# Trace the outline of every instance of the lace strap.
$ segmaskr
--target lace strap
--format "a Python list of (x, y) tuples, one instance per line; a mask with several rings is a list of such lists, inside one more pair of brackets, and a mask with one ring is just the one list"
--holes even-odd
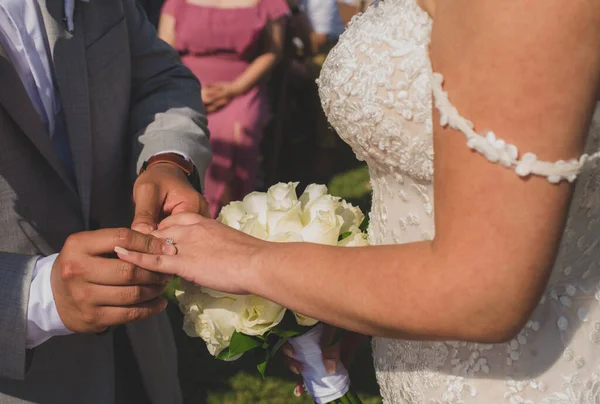
[(483, 136), (474, 131), (473, 123), (462, 117), (449, 100), (448, 95), (443, 89), (443, 75), (433, 72), (432, 89), (436, 107), (440, 114), (440, 123), (442, 127), (449, 127), (462, 132), (467, 139), (467, 146), (481, 154), (491, 162), (513, 169), (519, 176), (524, 177), (534, 175), (546, 177), (550, 183), (556, 184), (564, 180), (573, 182), (585, 164), (600, 157), (600, 151), (592, 155), (584, 154), (579, 158), (567, 161), (560, 160), (555, 162), (540, 161), (534, 153), (526, 153), (519, 157), (519, 152), (515, 145), (509, 144), (495, 136), (494, 132), (489, 131)]

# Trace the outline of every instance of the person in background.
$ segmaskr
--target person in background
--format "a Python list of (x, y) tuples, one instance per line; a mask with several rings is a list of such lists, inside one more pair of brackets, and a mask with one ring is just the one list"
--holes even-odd
[(282, 167), (286, 167), (284, 174), (279, 176), (280, 181), (299, 181), (302, 186), (315, 182), (324, 183), (328, 182), (334, 169), (336, 158), (339, 154), (337, 148), (339, 143), (323, 112), (315, 80), (319, 76), (322, 65), (330, 49), (334, 46), (345, 27), (339, 13), (337, 0), (288, 0), (293, 15), (290, 31), (298, 51), (290, 66), (289, 95), (288, 99), (293, 98), (290, 110), (285, 112), (290, 114), (291, 127), (286, 130), (286, 146), (280, 159)]
[(259, 148), (264, 129), (270, 118), (267, 92), (264, 83), (270, 71), (279, 60), (283, 46), (286, 20), (290, 10), (285, 0), (246, 0), (242, 1), (190, 0), (167, 0), (161, 14), (159, 26), (159, 36), (180, 52), (183, 61), (203, 83), (202, 96), (208, 114), (213, 160), (206, 177), (205, 197), (209, 203), (212, 216), (216, 216), (222, 206), (234, 200), (239, 200), (257, 188)]
[(311, 38), (311, 43), (310, 43), (312, 54), (316, 55), (326, 53), (337, 41), (339, 37), (345, 29), (345, 25), (340, 16), (337, 0), (298, 0), (298, 7), (306, 16), (312, 29)]

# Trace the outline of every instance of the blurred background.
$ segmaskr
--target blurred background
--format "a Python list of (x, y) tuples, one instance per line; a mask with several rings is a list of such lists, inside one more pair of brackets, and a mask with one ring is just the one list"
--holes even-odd
[[(327, 184), (332, 194), (343, 198), (369, 212), (371, 193), (368, 170), (328, 124), (320, 104), (316, 80), (329, 51), (334, 47), (343, 31), (352, 18), (369, 6), (366, 0), (258, 0), (255, 11), (243, 6), (238, 18), (245, 20), (264, 15), (273, 17), (247, 24), (255, 29), (259, 22), (265, 23), (255, 45), (250, 45), (245, 38), (256, 32), (245, 32), (243, 24), (235, 29), (228, 27), (207, 32), (201, 22), (204, 17), (202, 0), (138, 0), (163, 39), (179, 51), (183, 60), (198, 77), (205, 88), (211, 88), (223, 77), (215, 77), (214, 71), (234, 70), (241, 66), (229, 84), (253, 69), (259, 71), (240, 94), (226, 91), (221, 82), (222, 102), (215, 96), (202, 95), (208, 108), (215, 159), (213, 170), (209, 170), (208, 197), (214, 216), (228, 200), (237, 200), (253, 190), (263, 191), (277, 182), (299, 181), (298, 193), (309, 183)], [(311, 403), (310, 398), (293, 396), (297, 377), (284, 368), (279, 357), (269, 366), (266, 380), (262, 380), (251, 361), (243, 359), (233, 363), (224, 363), (211, 358), (201, 340), (187, 337), (182, 330), (182, 315), (173, 301), (168, 308), (179, 352), (180, 377), (185, 403), (194, 404), (262, 404)], [(352, 384), (366, 404), (380, 403), (368, 342), (359, 351), (351, 368)], [(193, 28), (186, 27), (176, 5), (186, 1), (195, 8), (186, 12), (198, 13)], [(264, 43), (273, 43), (273, 26), (282, 26), (280, 47), (269, 47)], [(220, 18), (210, 6), (211, 13), (207, 18)], [(280, 18), (283, 2), (287, 14)], [(217, 163), (225, 164), (226, 170), (216, 168)], [(233, 44), (231, 49), (224, 49), (227, 42)], [(267, 2), (270, 8), (262, 11)]]

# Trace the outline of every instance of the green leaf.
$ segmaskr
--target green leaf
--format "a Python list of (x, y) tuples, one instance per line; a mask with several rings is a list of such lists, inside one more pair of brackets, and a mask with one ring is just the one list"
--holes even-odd
[(278, 329), (277, 328), (272, 331), (272, 334), (278, 336), (278, 337), (287, 339), (295, 337), (301, 335), (306, 331), (302, 332), (297, 330), (294, 330)]
[(227, 361), (232, 361), (237, 355), (232, 354), (229, 349), (230, 348), (226, 348), (218, 354), (215, 358), (220, 360)]
[(362, 404), (362, 402), (358, 396), (351, 390), (345, 394), (345, 395), (338, 399), (328, 404)]
[(341, 241), (348, 237), (352, 235), (352, 232), (346, 232), (342, 234), (341, 234), (338, 240), (339, 241)]
[(355, 392), (352, 389), (348, 391), (344, 397), (345, 398), (347, 399), (350, 404), (362, 404), (362, 401)]
[(229, 348), (233, 353), (238, 354), (243, 353), (258, 347), (262, 345), (262, 341), (254, 337), (243, 334), (236, 332), (233, 333), (231, 341)]
[(266, 375), (266, 371), (268, 363), (270, 360), (270, 356), (268, 350), (266, 353), (265, 360), (257, 365), (257, 368), (263, 379), (264, 380)]
[(313, 327), (308, 327), (302, 326), (298, 324), (293, 313), (288, 310), (285, 315), (284, 318), (275, 328), (271, 330), (270, 334), (275, 335), (281, 338), (292, 338), (303, 334), (309, 331)]
[(269, 359), (273, 358), (275, 355), (288, 340), (288, 338), (283, 338), (280, 340), (276, 342), (269, 352)]
[(230, 346), (225, 350), (220, 353), (217, 357), (218, 359), (225, 360), (233, 358), (241, 355), (251, 350), (262, 346), (262, 341), (256, 338), (249, 336), (236, 332), (232, 336)]
[(174, 277), (172, 281), (166, 285), (162, 295), (165, 299), (175, 302), (177, 302), (177, 297), (176, 299), (175, 293), (177, 290), (181, 290), (181, 281), (179, 277)]
[(263, 379), (265, 379), (266, 370), (267, 366), (267, 361), (264, 361), (257, 365), (257, 368)]

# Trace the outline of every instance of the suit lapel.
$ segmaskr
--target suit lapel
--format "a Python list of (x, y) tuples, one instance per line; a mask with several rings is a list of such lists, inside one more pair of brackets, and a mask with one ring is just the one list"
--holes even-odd
[(64, 12), (64, 0), (38, 0), (39, 2), (48, 38), (50, 51), (52, 56), (56, 80), (66, 124), (75, 171), (78, 189), (85, 221), (88, 228), (89, 223), (92, 177), (92, 145), (89, 98), (87, 78), (87, 69), (83, 27), (80, 8), (86, 5), (77, 0), (74, 17), (75, 31), (71, 33), (67, 31), (63, 20)]
[(47, 133), (42, 121), (29, 96), (19, 76), (12, 63), (9, 59), (3, 46), (0, 43), (0, 85), (2, 89), (0, 92), (0, 102), (16, 123), (66, 184), (73, 193), (78, 195), (72, 180), (55, 150), (51, 140)]

